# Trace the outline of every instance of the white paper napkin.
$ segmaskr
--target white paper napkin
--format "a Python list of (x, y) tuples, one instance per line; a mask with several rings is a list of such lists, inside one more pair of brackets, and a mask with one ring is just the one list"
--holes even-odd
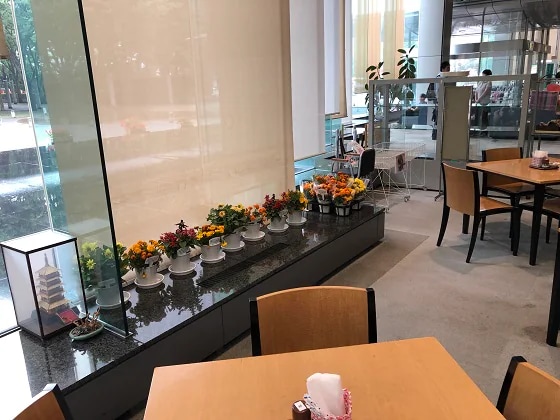
[(341, 416), (345, 414), (343, 391), (341, 384), (341, 375), (325, 373), (316, 373), (307, 378), (307, 387), (308, 393), (313, 401), (314, 401), (324, 414), (330, 414), (336, 416)]

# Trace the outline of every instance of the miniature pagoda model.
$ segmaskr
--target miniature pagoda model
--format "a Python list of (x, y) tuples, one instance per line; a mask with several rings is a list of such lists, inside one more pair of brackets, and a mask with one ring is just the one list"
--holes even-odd
[(65, 298), (63, 286), (61, 278), (60, 270), (54, 267), (49, 265), (47, 256), (45, 253), (45, 266), (37, 272), (38, 278), (39, 298), (38, 306), (39, 304), (40, 309), (51, 315), (54, 315), (70, 307), (69, 300)]

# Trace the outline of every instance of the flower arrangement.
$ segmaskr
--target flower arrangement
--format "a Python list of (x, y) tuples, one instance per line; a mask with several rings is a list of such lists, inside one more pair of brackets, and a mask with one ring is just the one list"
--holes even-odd
[(259, 204), (253, 204), (255, 205), (246, 207), (245, 212), (248, 218), (250, 223), (260, 223), (258, 222), (267, 223), (267, 214), (265, 208)]
[[(99, 246), (97, 242), (86, 242), (81, 245), (80, 252), (80, 265), (85, 287), (94, 286), (101, 280), (115, 276), (115, 261), (113, 248), (105, 245)], [(124, 275), (127, 270), (125, 264), (124, 268), (120, 257), (121, 253), (125, 248), (121, 244), (117, 244), (117, 254), (120, 258), (119, 275)]]
[(188, 249), (197, 243), (195, 230), (188, 227), (183, 220), (176, 224), (177, 228), (174, 232), (169, 232), (163, 233), (160, 237), (159, 243), (162, 246), (165, 253), (169, 258), (176, 258), (178, 250), (184, 248)]
[(285, 201), (287, 210), (290, 211), (301, 211), (306, 209), (308, 200), (307, 200), (302, 192), (295, 190), (290, 190), (282, 193), (282, 200)]
[(350, 188), (354, 190), (354, 200), (360, 200), (364, 197), (366, 189), (365, 183), (360, 179), (358, 178), (354, 178), (349, 181), (351, 181)]
[(127, 250), (125, 254), (128, 264), (131, 269), (142, 269), (145, 265), (146, 260), (151, 257), (155, 256), (159, 256), (159, 261), (161, 261), (161, 253), (164, 252), (164, 247), (158, 241), (152, 240), (147, 241), (139, 241), (133, 245)]
[(316, 197), (316, 193), (314, 189), (314, 186), (312, 182), (304, 182), (302, 185), (303, 193), (308, 201), (314, 200)]
[(223, 225), (206, 224), (200, 227), (196, 228), (196, 240), (202, 245), (208, 245), (210, 240), (214, 238), (218, 238), (224, 235), (225, 230)]
[(233, 233), (238, 229), (247, 225), (250, 221), (248, 216), (247, 216), (245, 207), (240, 204), (233, 206), (229, 204), (220, 204), (215, 208), (211, 208), (209, 213), (207, 219), (212, 225), (218, 226), (222, 226), (224, 230), (221, 234), (229, 234)]
[(128, 271), (128, 263), (126, 255), (126, 248), (121, 242), (117, 242), (116, 245), (117, 249), (116, 247), (117, 254), (119, 258), (119, 273), (121, 277), (127, 273)]
[(336, 206), (347, 206), (351, 205), (352, 201), (354, 198), (354, 189), (347, 187), (337, 189), (332, 193), (332, 197), (333, 201)]
[(283, 198), (277, 199), (274, 193), (272, 196), (266, 195), (265, 197), (265, 201), (262, 206), (265, 210), (268, 218), (270, 219), (283, 217), (287, 211), (286, 206), (286, 202)]

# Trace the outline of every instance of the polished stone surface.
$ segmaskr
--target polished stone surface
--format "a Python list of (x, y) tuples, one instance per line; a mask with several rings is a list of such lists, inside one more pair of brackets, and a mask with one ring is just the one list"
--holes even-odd
[[(309, 253), (373, 218), (380, 211), (369, 206), (345, 218), (317, 213), (307, 213), (308, 222), (302, 227), (290, 227), (285, 233), (269, 233), (259, 242), (245, 242), (245, 247), (240, 251), (227, 253), (225, 260), (215, 264), (201, 263), (198, 257), (193, 259), (197, 267), (192, 274), (180, 277), (164, 272), (164, 283), (153, 289), (140, 289), (133, 285), (125, 289), (132, 294), (126, 308), (131, 336), (123, 339), (107, 331), (85, 342), (72, 342), (65, 332), (43, 343), (25, 332), (12, 333), (0, 339), (1, 371), (15, 378), (15, 385), (5, 390), (0, 389), (0, 398), (7, 398), (14, 406), (39, 392), (47, 383), (56, 382), (66, 392), (101, 373), (112, 363), (119, 363), (140, 350), (142, 345), (181, 325), (189, 322), (197, 315), (216, 304), (222, 302), (270, 276)], [(102, 311), (105, 319), (118, 315), (120, 309)]]

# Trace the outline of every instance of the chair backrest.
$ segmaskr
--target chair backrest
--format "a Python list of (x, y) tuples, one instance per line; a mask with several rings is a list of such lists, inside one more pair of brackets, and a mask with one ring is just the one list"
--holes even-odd
[(560, 419), (560, 381), (529, 363), (523, 357), (517, 356), (512, 358), (498, 399), (497, 407), (507, 420), (537, 420)]
[(15, 417), (15, 420), (68, 420), (72, 418), (61, 391), (57, 384), (48, 384), (41, 392), (34, 397), (28, 407)]
[(371, 148), (372, 149), (366, 149), (361, 153), (359, 161), (357, 176), (360, 177), (366, 177), (370, 175), (374, 171), (375, 165), (375, 149)]
[[(515, 159), (519, 159), (522, 158), (523, 154), (522, 148), (516, 147), (511, 147), (507, 148), (498, 148), (483, 150), (482, 153), (482, 159), (484, 162)], [(484, 173), (483, 178), (484, 187), (498, 187), (501, 185), (518, 182), (517, 180), (505, 176), (494, 174)]]
[(473, 216), (478, 213), (480, 206), (480, 196), (478, 180), (478, 174), (474, 171), (457, 168), (442, 162), (443, 171), (444, 189), (444, 199), (445, 205), (461, 213)]
[(332, 286), (311, 287), (291, 289), (262, 296), (250, 301), (252, 350), (254, 356), (352, 345), (372, 343), (377, 342), (377, 328), (374, 290), (370, 288), (366, 289)]

